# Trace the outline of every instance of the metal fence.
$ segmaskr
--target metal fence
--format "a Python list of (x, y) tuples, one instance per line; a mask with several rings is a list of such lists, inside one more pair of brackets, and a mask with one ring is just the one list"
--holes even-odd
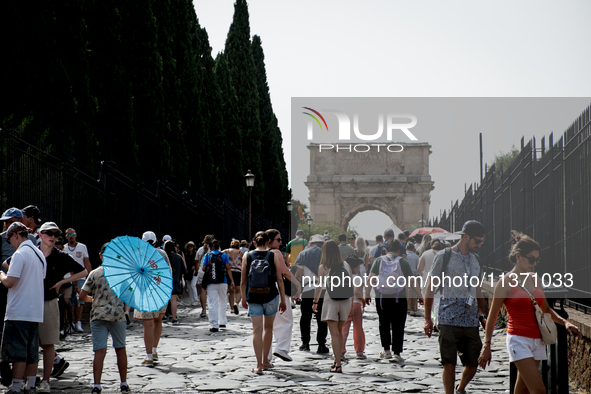
[[(150, 190), (143, 184), (131, 179), (116, 169), (114, 163), (104, 161), (94, 177), (74, 167), (72, 162), (55, 156), (25, 141), (19, 131), (0, 129), (0, 207), (2, 211), (12, 206), (21, 208), (33, 203), (40, 208), (43, 221), (55, 221), (63, 231), (69, 227), (76, 229), (79, 241), (87, 245), (94, 267), (98, 264), (98, 252), (102, 243), (121, 235), (131, 235), (140, 237), (143, 232), (149, 230), (154, 231), (160, 239), (168, 233), (182, 245), (192, 239), (198, 246), (206, 234), (214, 234), (222, 243), (222, 248), (228, 248), (232, 239), (248, 239), (248, 208), (236, 208), (227, 200), (215, 201), (203, 193), (191, 195), (186, 192), (178, 192), (165, 182), (157, 182), (155, 189)], [(276, 228), (288, 237), (288, 212), (285, 212), (285, 223), (274, 223), (261, 212), (252, 212), (252, 232)]]
[(539, 276), (545, 275), (547, 284), (556, 285), (568, 274), (572, 275), (573, 285), (570, 289), (569, 298), (591, 299), (591, 105), (575, 121), (556, 142), (552, 134), (547, 141), (543, 137), (538, 146), (534, 138), (526, 144), (522, 138), (520, 154), (507, 169), (502, 169), (500, 178), (496, 178), (494, 164), (486, 173), (481, 184), (468, 188), (461, 202), (456, 201), (454, 205), (435, 219), (433, 225), (452, 231), (459, 231), (466, 220), (474, 219), (483, 223), (487, 230), (486, 239), (481, 251), (482, 261), (488, 272), (499, 273), (513, 268), (507, 258), (510, 247), (510, 230), (521, 231), (531, 236), (540, 243), (542, 262), (535, 268)]

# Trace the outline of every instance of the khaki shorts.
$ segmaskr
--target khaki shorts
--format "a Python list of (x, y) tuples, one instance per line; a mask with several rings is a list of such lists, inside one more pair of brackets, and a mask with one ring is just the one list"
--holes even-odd
[(345, 321), (347, 320), (352, 307), (352, 298), (344, 300), (335, 300), (331, 299), (327, 292), (325, 294), (321, 315), (321, 321)]
[(59, 344), (59, 324), (60, 314), (59, 310), (58, 299), (49, 300), (44, 302), (44, 314), (43, 323), (39, 323), (39, 341), (41, 345)]
[(60, 294), (63, 294), (65, 299), (70, 299), (72, 295), (72, 286), (70, 286), (66, 288), (60, 288)]
[(478, 359), (482, 346), (478, 327), (459, 327), (440, 324), (438, 327), (439, 331), (439, 341), (441, 358), (441, 362), (455, 365), (457, 364), (457, 355), (459, 355), (461, 361), (464, 366), (469, 366), (474, 367), (478, 366)]

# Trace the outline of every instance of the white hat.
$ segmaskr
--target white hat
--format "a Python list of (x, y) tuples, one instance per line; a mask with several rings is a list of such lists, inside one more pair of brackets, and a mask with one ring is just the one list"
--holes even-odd
[(172, 240), (172, 237), (169, 235), (165, 235), (162, 239), (162, 241), (163, 243), (169, 240)]
[(314, 234), (316, 235), (312, 235), (310, 239), (310, 243), (315, 243), (320, 242), (324, 243), (325, 242), (325, 238), (324, 236), (319, 234)]
[(154, 232), (150, 231), (147, 231), (143, 233), (142, 238), (143, 241), (150, 241), (156, 242), (157, 240), (156, 234)]
[(46, 222), (41, 226), (39, 231), (42, 232), (48, 230), (57, 230), (61, 235), (62, 231), (59, 228), (55, 222)]

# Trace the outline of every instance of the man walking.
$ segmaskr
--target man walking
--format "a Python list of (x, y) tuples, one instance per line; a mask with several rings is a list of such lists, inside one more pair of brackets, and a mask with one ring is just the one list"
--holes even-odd
[[(93, 368), (94, 380), (94, 386), (92, 393), (100, 394), (102, 390), (101, 380), (107, 345), (108, 333), (111, 335), (116, 354), (119, 373), (121, 382), (120, 389), (122, 393), (129, 393), (130, 389), (126, 381), (127, 375), (126, 332), (126, 321), (123, 302), (117, 297), (108, 284), (104, 276), (104, 271), (102, 265), (90, 273), (80, 292), (80, 298), (86, 302), (92, 302), (91, 317), (90, 316), (94, 356)], [(101, 262), (108, 243), (104, 243), (99, 254)]]
[[(351, 246), (347, 244), (347, 235), (343, 233), (338, 236), (339, 245), (338, 245), (341, 257), (342, 260), (345, 261), (347, 257), (351, 255), (355, 255), (355, 250)], [(354, 243), (354, 238), (353, 241)]]
[[(68, 228), (66, 231), (66, 238), (68, 243), (64, 249), (65, 252), (72, 256), (87, 272), (91, 272), (92, 270), (86, 245), (81, 243), (77, 242), (77, 232), (72, 228)], [(78, 306), (71, 308), (75, 309), (72, 314), (76, 319), (76, 324), (74, 328), (76, 332), (83, 332), (81, 321), (84, 302), (79, 300)], [(74, 283), (75, 290), (79, 292), (87, 277), (83, 277)]]
[(296, 230), (296, 237), (287, 244), (285, 249), (286, 259), (287, 263), (291, 266), (294, 266), (298, 256), (301, 251), (303, 251), (307, 244), (307, 242), (304, 238), (304, 230)]
[(8, 273), (0, 272), (0, 281), (8, 290), (8, 300), (2, 336), (1, 354), (3, 360), (13, 363), (12, 384), (7, 394), (22, 393), (23, 377), (26, 376), (27, 380), (24, 393), (35, 393), (36, 374), (39, 358), (38, 354), (39, 338), (39, 323), (43, 322), (44, 299), (43, 294), (43, 282), (46, 272), (46, 260), (40, 250), (36, 248), (28, 238), (29, 228), (19, 222), (14, 222), (7, 230), (6, 237), (11, 246), (16, 250), (12, 257)]
[[(312, 309), (315, 289), (318, 282), (318, 268), (320, 263), (322, 248), (325, 238), (319, 234), (314, 234), (310, 240), (310, 246), (301, 252), (299, 254), (295, 263), (297, 268), (296, 279), (302, 284), (300, 330), (301, 332), (302, 344), (298, 349), (302, 351), (310, 351), (309, 345), (311, 337), (311, 322), (313, 313)], [(322, 354), (330, 353), (326, 345), (326, 339), (328, 332), (328, 327), (326, 322), (322, 322), (321, 319), (325, 288), (319, 298), (316, 318), (318, 329), (316, 338), (318, 343), (317, 353)]]
[[(485, 228), (481, 223), (472, 220), (466, 222), (459, 233), (463, 236), (456, 246), (439, 252), (436, 256), (427, 280), (424, 313), (425, 318), (424, 329), (427, 336), (431, 337), (433, 329), (433, 323), (431, 316), (434, 292), (439, 290), (432, 288), (432, 283), (443, 276), (451, 278), (451, 281), (441, 281), (443, 293), (439, 308), (439, 338), (440, 352), (443, 365), (443, 383), (446, 394), (454, 394), (455, 372), (458, 351), (464, 368), (460, 382), (456, 389), (456, 393), (465, 394), (465, 388), (475, 375), (478, 365), (478, 359), (482, 345), (479, 335), (478, 324), (486, 325), (486, 307), (480, 287), (471, 287), (470, 278), (474, 276), (480, 276), (480, 262), (476, 253), (484, 242)], [(462, 280), (460, 286), (455, 286), (455, 277), (463, 278), (466, 274), (469, 280)], [(449, 256), (447, 263), (445, 256)]]

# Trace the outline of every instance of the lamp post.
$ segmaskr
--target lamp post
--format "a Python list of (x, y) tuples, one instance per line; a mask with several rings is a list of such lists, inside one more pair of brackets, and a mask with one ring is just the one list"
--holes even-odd
[(288, 240), (291, 240), (291, 221), (292, 203), (290, 199), (287, 203), (287, 209), (289, 218), (288, 219)]
[(252, 194), (252, 190), (254, 186), (255, 177), (254, 173), (253, 175), (250, 169), (249, 169), (247, 174), (244, 176), (246, 183), (246, 185), (249, 191), (249, 233), (248, 231), (249, 237), (249, 241), (252, 240), (251, 227), (251, 217), (252, 209), (251, 211)]
[(308, 240), (310, 240), (311, 236), (311, 226), (313, 222), (313, 220), (310, 215), (308, 215), (306, 221), (308, 225), (309, 229), (309, 235)]

